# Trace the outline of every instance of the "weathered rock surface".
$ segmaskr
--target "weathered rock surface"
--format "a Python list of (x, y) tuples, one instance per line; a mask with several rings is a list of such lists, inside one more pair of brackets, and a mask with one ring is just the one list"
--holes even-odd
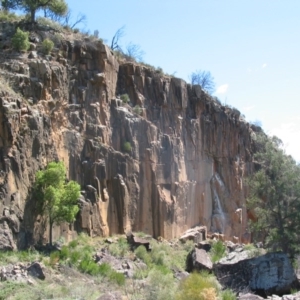
[[(36, 31), (31, 34), (31, 42), (36, 44), (35, 55), (28, 56), (7, 50), (0, 60), (0, 75), (11, 83), (1, 90), (0, 97), (0, 229), (5, 231), (6, 241), (0, 241), (0, 248), (23, 248), (39, 241), (43, 243), (47, 242), (47, 225), (44, 219), (36, 214), (36, 200), (31, 197), (30, 190), (34, 181), (36, 171), (45, 167), (48, 162), (55, 160), (63, 161), (68, 171), (68, 177), (79, 182), (83, 189), (79, 204), (81, 209), (76, 222), (71, 226), (64, 224), (53, 229), (54, 240), (62, 235), (69, 241), (79, 229), (92, 236), (139, 231), (143, 231), (155, 237), (171, 238), (180, 236), (187, 229), (200, 224), (207, 227), (208, 231), (223, 233), (228, 239), (234, 236), (243, 237), (247, 226), (247, 213), (244, 208), (246, 191), (243, 185), (244, 177), (252, 171), (253, 131), (237, 110), (224, 106), (201, 90), (200, 86), (191, 86), (181, 79), (158, 75), (153, 69), (132, 63), (119, 63), (111, 50), (100, 42), (73, 36), (63, 38), (49, 56), (44, 56), (39, 50), (39, 42), (46, 36), (54, 38), (55, 33), (48, 29), (42, 32)], [(10, 37), (16, 26), (1, 24), (0, 29), (4, 33), (3, 42), (9, 49)], [(125, 105), (118, 97), (126, 92), (131, 101)], [(2, 220), (8, 211), (11, 221)], [(133, 109), (137, 104), (141, 107), (140, 113)], [(20, 93), (15, 94), (9, 86)]]
[(194, 248), (189, 254), (187, 258), (187, 264), (186, 262), (187, 267), (187, 271), (192, 272), (193, 270), (197, 270), (199, 271), (204, 270), (211, 271), (213, 267), (212, 261), (206, 251), (202, 249)]
[(282, 253), (269, 253), (265, 255), (253, 258), (246, 258), (242, 255), (230, 258), (231, 252), (227, 259), (222, 260), (214, 266), (214, 271), (220, 283), (224, 286), (232, 289), (236, 291), (243, 291), (249, 289), (259, 294), (264, 295), (280, 294), (289, 293), (293, 287), (297, 286), (298, 282), (291, 264), (286, 254)]
[(206, 240), (207, 234), (207, 230), (206, 226), (196, 226), (196, 227), (189, 229), (181, 235), (180, 240), (180, 241), (185, 242), (185, 241), (190, 240), (194, 241), (194, 243), (198, 243), (203, 241)]

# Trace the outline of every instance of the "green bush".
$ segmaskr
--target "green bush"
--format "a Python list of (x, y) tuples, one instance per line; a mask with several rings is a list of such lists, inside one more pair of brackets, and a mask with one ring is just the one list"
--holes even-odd
[(118, 239), (117, 243), (114, 243), (110, 244), (108, 248), (110, 253), (114, 256), (119, 257), (123, 257), (127, 254), (129, 253), (129, 246), (127, 240), (123, 237), (122, 237)]
[[(102, 270), (99, 265), (92, 260), (92, 258), (84, 257), (80, 262), (79, 267), (78, 267), (81, 272), (89, 274), (94, 276), (97, 275), (101, 274)], [(110, 267), (109, 264), (108, 266)]]
[(113, 270), (110, 272), (108, 277), (111, 282), (114, 282), (121, 286), (125, 284), (125, 278), (124, 274), (117, 272)]
[(226, 247), (222, 241), (217, 241), (213, 243), (210, 252), (210, 254), (212, 262), (214, 263), (218, 261), (226, 255)]
[(140, 246), (134, 251), (135, 255), (145, 263), (148, 265), (150, 265), (151, 261), (151, 258), (145, 247), (141, 245), (142, 246)]
[(130, 102), (130, 98), (129, 98), (128, 94), (123, 94), (120, 96), (120, 100), (121, 99), (123, 103), (127, 103)]
[(63, 26), (57, 22), (50, 20), (52, 19), (42, 17), (38, 17), (37, 19), (37, 23), (44, 26), (49, 27), (55, 30), (59, 31), (63, 31)]
[(146, 295), (147, 299), (164, 300), (173, 300), (175, 296), (176, 285), (176, 281), (174, 281), (174, 279), (173, 274), (169, 272), (169, 273), (165, 274), (160, 271), (160, 270), (155, 268), (150, 271), (148, 276), (149, 280), (149, 285), (146, 286)]
[(123, 146), (123, 150), (128, 153), (130, 153), (132, 149), (132, 147), (130, 143), (130, 141), (129, 143), (128, 141), (124, 143)]
[(29, 49), (30, 45), (29, 40), (29, 33), (27, 32), (22, 31), (20, 28), (17, 28), (17, 30), (13, 37), (12, 36), (12, 40), (11, 40), (13, 48), (17, 50), (18, 51), (25, 50), (25, 51)]
[(50, 39), (45, 39), (42, 43), (42, 47), (43, 51), (45, 54), (49, 54), (52, 50), (54, 46), (54, 45), (53, 41), (49, 40)]
[(138, 105), (137, 105), (133, 108), (133, 112), (138, 115), (141, 115), (142, 111), (143, 111), (141, 107)]
[(221, 292), (221, 299), (224, 300), (234, 300), (238, 299), (236, 297), (236, 295), (232, 290), (228, 289)]
[(192, 300), (213, 300), (217, 299), (217, 295), (219, 290), (219, 286), (217, 281), (215, 277), (207, 272), (202, 272), (200, 273), (194, 273), (190, 274), (187, 278), (180, 283), (177, 293), (175, 297), (176, 300), (183, 300), (187, 299)]

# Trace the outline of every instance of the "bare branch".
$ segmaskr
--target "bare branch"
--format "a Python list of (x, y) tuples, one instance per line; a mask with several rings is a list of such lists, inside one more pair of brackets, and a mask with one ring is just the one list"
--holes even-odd
[(117, 30), (117, 31), (113, 37), (111, 44), (111, 49), (114, 50), (118, 50), (122, 51), (120, 45), (119, 47), (119, 42), (121, 38), (125, 35), (125, 25), (123, 26)]
[(135, 44), (134, 45), (131, 41), (127, 46), (126, 49), (125, 56), (127, 56), (127, 58), (139, 61), (142, 61), (144, 53), (144, 52), (139, 45)]
[(214, 79), (209, 71), (207, 71), (197, 70), (190, 75), (191, 84), (194, 85), (200, 85), (202, 89), (203, 89), (209, 93), (210, 94), (212, 94), (215, 90), (215, 86)]

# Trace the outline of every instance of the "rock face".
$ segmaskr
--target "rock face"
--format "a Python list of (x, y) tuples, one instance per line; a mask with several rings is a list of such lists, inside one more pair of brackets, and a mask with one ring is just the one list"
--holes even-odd
[[(0, 230), (6, 233), (7, 241), (1, 241), (2, 248), (23, 248), (38, 241), (47, 242), (47, 222), (36, 213), (36, 199), (32, 199), (30, 191), (37, 170), (45, 167), (48, 162), (55, 160), (63, 161), (68, 171), (68, 177), (79, 182), (82, 187), (82, 194), (79, 200), (81, 210), (76, 222), (70, 226), (64, 224), (53, 229), (54, 240), (62, 235), (69, 240), (78, 230), (86, 232), (92, 236), (137, 231), (143, 231), (155, 237), (171, 238), (180, 236), (184, 231), (199, 224), (207, 227), (207, 231), (223, 233), (227, 238), (234, 236), (242, 238), (246, 232), (247, 216), (245, 208), (246, 191), (243, 185), (243, 178), (252, 171), (253, 131), (237, 110), (224, 106), (201, 90), (200, 86), (192, 86), (180, 79), (158, 74), (153, 69), (132, 63), (119, 63), (111, 50), (99, 41), (94, 41), (88, 38), (63, 36), (50, 56), (44, 56), (39, 50), (39, 41), (46, 37), (54, 39), (56, 34), (50, 30), (31, 33), (30, 37), (37, 55), (21, 54), (6, 50), (0, 59), (2, 82), (0, 101)], [(8, 50), (13, 27), (7, 32), (4, 24), (0, 24), (3, 34), (2, 39)], [(129, 94), (130, 102), (125, 105), (118, 96)]]
[(291, 264), (286, 254), (282, 253), (268, 253), (268, 254), (254, 258), (244, 259), (242, 254), (240, 260), (236, 257), (224, 259), (214, 266), (214, 271), (219, 282), (223, 285), (236, 291), (244, 291), (249, 289), (263, 296), (268, 295), (289, 293), (292, 288), (297, 284), (297, 279)]

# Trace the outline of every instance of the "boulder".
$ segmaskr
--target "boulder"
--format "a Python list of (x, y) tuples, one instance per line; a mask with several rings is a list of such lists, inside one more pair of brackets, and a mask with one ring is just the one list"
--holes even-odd
[(203, 242), (199, 242), (196, 247), (200, 249), (202, 249), (206, 251), (207, 252), (209, 252), (211, 248), (211, 243), (210, 243), (206, 241), (201, 241)]
[(265, 299), (257, 295), (249, 293), (241, 295), (238, 298), (238, 300), (262, 300)]
[(206, 240), (207, 234), (207, 230), (206, 226), (199, 226), (189, 229), (185, 232), (183, 234), (180, 238), (180, 241), (184, 242), (190, 240), (194, 241), (196, 243), (202, 242), (202, 241)]
[(30, 265), (27, 269), (28, 274), (33, 277), (43, 280), (45, 279), (45, 275), (42, 268), (41, 264), (37, 262), (34, 262), (34, 263)]
[(250, 290), (260, 295), (268, 295), (289, 293), (292, 288), (297, 286), (297, 279), (291, 264), (286, 254), (277, 252), (268, 254), (253, 258), (247, 258), (243, 250), (239, 255), (232, 253), (230, 253), (228, 257), (222, 260), (214, 266), (214, 271), (217, 278), (220, 283), (227, 288), (230, 288), (236, 291)]
[(140, 246), (143, 245), (147, 250), (148, 252), (150, 249), (150, 243), (152, 239), (152, 237), (140, 237), (138, 236), (134, 233), (131, 232), (127, 234), (127, 238), (128, 242), (131, 246), (134, 250), (135, 249)]
[(192, 272), (190, 271), (197, 270), (206, 270), (211, 271), (213, 267), (213, 265), (209, 256), (205, 250), (196, 248), (192, 250), (187, 257), (187, 271)]

